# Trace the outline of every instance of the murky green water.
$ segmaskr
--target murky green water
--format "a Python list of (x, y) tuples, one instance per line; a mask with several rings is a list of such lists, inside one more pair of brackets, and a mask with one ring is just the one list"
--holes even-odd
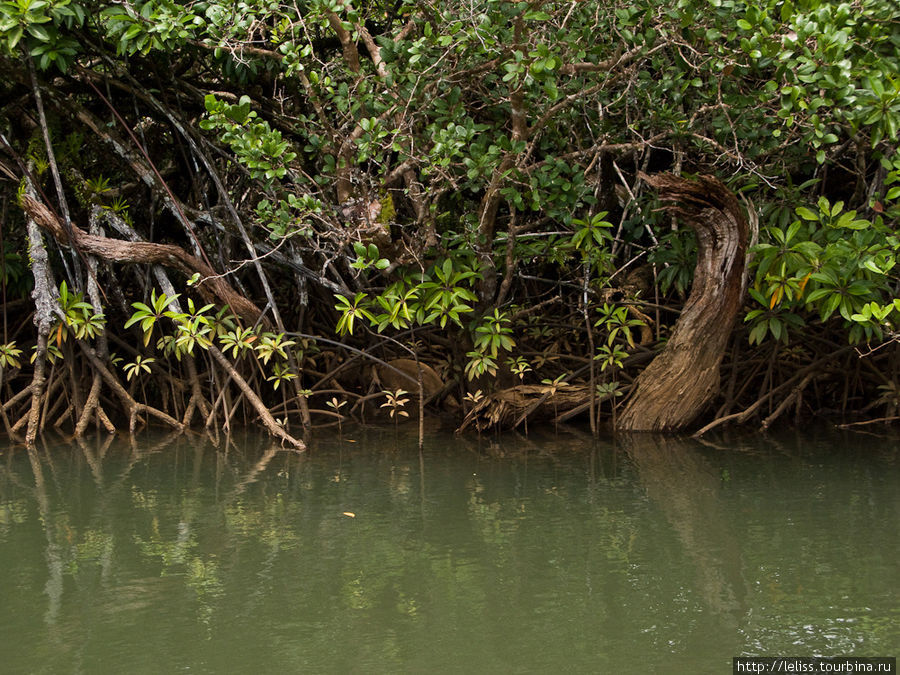
[(900, 649), (900, 441), (868, 435), (829, 435), (716, 441), (720, 447), (645, 437), (596, 442), (582, 435), (464, 439), (432, 434), (420, 456), (410, 435), (388, 431), (356, 431), (316, 442), (307, 456), (273, 450), (257, 436), (237, 441), (226, 453), (200, 441), (153, 439), (50, 446), (34, 454), (6, 448), (0, 458), (0, 672), (162, 673), (389, 672), (437, 673), (730, 673), (732, 655), (896, 655)]

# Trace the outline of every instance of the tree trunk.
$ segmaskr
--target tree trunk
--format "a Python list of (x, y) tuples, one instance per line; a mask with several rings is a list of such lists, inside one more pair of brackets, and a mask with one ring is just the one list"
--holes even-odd
[(740, 311), (746, 283), (746, 259), (749, 227), (737, 199), (722, 182), (712, 176), (701, 176), (695, 180), (687, 180), (670, 174), (643, 178), (658, 190), (662, 201), (670, 203), (665, 208), (680, 218), (694, 230), (697, 240), (697, 262), (690, 296), (665, 348), (638, 377), (627, 407), (618, 420), (617, 429), (624, 431), (673, 431), (685, 428), (699, 416), (718, 392), (720, 379), (719, 368), (734, 322)]
[[(29, 216), (26, 220), (29, 245), (29, 255), (34, 281), (32, 293), (35, 309), (33, 321), (37, 332), (37, 336), (32, 381), (30, 387), (32, 400), (27, 419), (26, 444), (32, 448), (39, 433), (41, 407), (43, 400), (46, 381), (45, 369), (48, 338), (53, 320), (54, 309), (56, 305), (53, 293), (54, 285), (51, 280), (48, 257), (41, 232), (34, 218)], [(30, 181), (26, 181), (27, 192), (33, 195), (34, 189)]]

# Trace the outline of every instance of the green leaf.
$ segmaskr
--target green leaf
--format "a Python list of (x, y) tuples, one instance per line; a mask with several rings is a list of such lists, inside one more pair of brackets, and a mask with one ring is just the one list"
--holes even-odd
[(797, 207), (796, 212), (799, 216), (805, 220), (810, 221), (818, 221), (820, 216), (809, 209), (805, 207)]
[(842, 317), (850, 322), (853, 311), (852, 306), (849, 298), (842, 298), (842, 299), (839, 305), (839, 312)]
[(833, 291), (831, 288), (819, 288), (809, 293), (806, 299), (807, 303), (814, 303), (822, 298), (829, 296)]
[(834, 293), (828, 297), (821, 310), (822, 320), (825, 320), (830, 317), (837, 308), (841, 305), (842, 297), (839, 293)]
[(751, 330), (749, 334), (749, 340), (750, 344), (761, 344), (764, 339), (767, 332), (767, 322), (763, 321), (755, 325)]
[(13, 52), (15, 48), (21, 39), (23, 35), (23, 28), (19, 25), (12, 29), (12, 31), (8, 34), (7, 39), (9, 51)]
[(857, 279), (850, 284), (847, 288), (847, 293), (856, 296), (863, 296), (868, 294), (871, 289), (871, 283), (865, 280)]
[(871, 271), (878, 275), (883, 274), (883, 272), (877, 265), (874, 260), (869, 258), (862, 262), (862, 267)]
[(144, 30), (142, 25), (138, 23), (135, 23), (129, 27), (122, 36), (121, 39), (122, 42), (129, 42)]
[(44, 26), (37, 24), (29, 24), (27, 27), (28, 32), (33, 36), (43, 42), (50, 42), (50, 34)]

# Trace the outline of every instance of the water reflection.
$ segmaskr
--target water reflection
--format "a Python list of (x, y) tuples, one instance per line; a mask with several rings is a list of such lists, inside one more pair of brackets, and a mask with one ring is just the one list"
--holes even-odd
[(721, 497), (722, 476), (700, 453), (698, 444), (668, 436), (649, 434), (634, 434), (621, 436), (621, 443), (637, 469), (639, 481), (677, 534), (696, 571), (697, 586), (707, 607), (722, 620), (735, 628), (745, 612), (747, 591), (742, 572), (743, 566), (739, 534), (735, 532), (726, 506)]
[(0, 473), (0, 591), (7, 611), (0, 615), (0, 633), (13, 650), (5, 669), (97, 672), (119, 662), (130, 672), (270, 670), (441, 672), (651, 671), (722, 672), (736, 653), (887, 652), (900, 641), (897, 598), (900, 506), (895, 488), (899, 470), (893, 454), (867, 446), (865, 455), (822, 439), (812, 451), (801, 437), (775, 438), (753, 449), (726, 438), (720, 450), (674, 439), (641, 435), (598, 443), (585, 433), (457, 439), (433, 434), (420, 452), (413, 432), (345, 430), (342, 438), (320, 440), (305, 456), (285, 451), (257, 437), (234, 437), (219, 449), (205, 440), (161, 437), (150, 443), (103, 439), (27, 452), (6, 450)]
[(54, 515), (51, 511), (43, 472), (42, 463), (35, 448), (29, 448), (27, 454), (34, 478), (34, 488), (33, 493), (36, 500), (47, 543), (45, 553), (48, 571), (48, 578), (43, 591), (48, 597), (47, 609), (44, 620), (50, 627), (55, 625), (59, 612), (63, 587), (63, 564), (59, 545), (57, 541)]

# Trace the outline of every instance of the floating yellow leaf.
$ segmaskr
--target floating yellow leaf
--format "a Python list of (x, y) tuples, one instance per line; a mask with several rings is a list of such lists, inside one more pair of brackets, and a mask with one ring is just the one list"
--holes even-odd
[(347, 512), (343, 512), (342, 515), (352, 518), (356, 518), (356, 514), (352, 512), (346, 511)]

